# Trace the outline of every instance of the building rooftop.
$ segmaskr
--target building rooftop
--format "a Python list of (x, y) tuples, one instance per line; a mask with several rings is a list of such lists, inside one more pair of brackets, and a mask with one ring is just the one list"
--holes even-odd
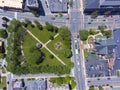
[(22, 9), (23, 7), (23, 0), (0, 0), (0, 7), (4, 7), (17, 8)]
[(110, 7), (108, 6), (113, 7), (117, 6), (115, 7), (120, 6), (120, 0), (86, 0), (85, 5), (86, 8), (95, 8), (106, 7)]
[(25, 90), (46, 90), (46, 86), (47, 88), (46, 84), (46, 80), (32, 80), (28, 81), (27, 85), (27, 89)]
[(18, 89), (23, 87), (22, 81), (17, 81), (15, 82), (13, 87), (15, 88), (13, 89)]
[(68, 12), (68, 0), (48, 0), (48, 4), (51, 11), (53, 13), (61, 12), (66, 13)]
[(100, 37), (102, 38), (98, 38), (95, 42), (95, 48), (97, 53), (98, 51), (98, 54), (103, 55), (107, 55), (108, 58), (112, 58), (113, 56), (114, 50), (116, 46), (116, 44), (113, 39), (108, 39), (105, 37)]
[(60, 86), (58, 86), (54, 84), (51, 84), (50, 82), (49, 86), (49, 90), (70, 90), (69, 85), (68, 84)]
[(119, 5), (120, 7), (120, 0), (100, 0), (100, 6), (114, 6)]
[(34, 7), (38, 8), (39, 7), (38, 0), (26, 0), (28, 8), (29, 7)]
[[(113, 67), (114, 71), (120, 69), (120, 28), (113, 30), (113, 38), (117, 45), (115, 49), (115, 59), (114, 66)], [(116, 74), (116, 72), (113, 73)]]

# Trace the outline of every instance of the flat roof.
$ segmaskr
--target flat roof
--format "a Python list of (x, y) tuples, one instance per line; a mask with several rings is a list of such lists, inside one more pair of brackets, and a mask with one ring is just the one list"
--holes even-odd
[(67, 13), (68, 11), (68, 0), (48, 0), (49, 6), (49, 7), (52, 13), (53, 11), (53, 13), (56, 12), (54, 13), (59, 12), (63, 12)]
[(38, 1), (39, 0), (26, 0), (27, 2), (27, 6), (32, 7), (38, 7), (39, 6)]
[(47, 88), (46, 84), (46, 80), (32, 80), (28, 81), (28, 82), (26, 86), (27, 86), (27, 89), (25, 90), (46, 90), (46, 86)]
[(0, 7), (6, 7), (17, 8), (22, 9), (23, 4), (23, 0), (0, 0)]

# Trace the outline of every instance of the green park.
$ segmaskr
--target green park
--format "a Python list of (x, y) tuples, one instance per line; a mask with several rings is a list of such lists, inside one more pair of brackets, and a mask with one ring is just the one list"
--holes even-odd
[[(44, 73), (53, 73), (58, 75), (69, 74), (70, 72), (70, 70), (73, 66), (73, 62), (72, 64), (70, 57), (71, 59), (72, 52), (71, 54), (70, 35), (71, 35), (69, 29), (66, 27), (58, 27), (46, 22), (45, 25), (40, 24), (38, 21), (31, 22), (27, 19), (21, 22), (17, 20), (13, 19), (10, 23), (11, 24), (7, 27), (7, 31), (10, 33), (8, 38), (7, 41), (8, 46), (7, 47), (7, 54), (6, 59), (8, 63), (7, 70), (12, 72), (13, 73), (18, 75), (22, 74), (26, 74), (31, 73), (31, 74)], [(17, 69), (14, 69), (15, 68)]]

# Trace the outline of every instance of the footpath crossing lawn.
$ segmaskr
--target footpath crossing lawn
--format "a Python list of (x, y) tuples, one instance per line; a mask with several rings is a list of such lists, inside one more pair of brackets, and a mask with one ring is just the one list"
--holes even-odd
[[(72, 67), (73, 65), (70, 59), (71, 58), (66, 58), (63, 53), (66, 46), (63, 44), (63, 39), (62, 41), (60, 36), (57, 37), (46, 46), (54, 53), (62, 60), (63, 60), (63, 62), (67, 64), (68, 67)], [(56, 44), (59, 43), (60, 43), (59, 48), (56, 48)]]
[(31, 26), (28, 26), (28, 30), (40, 40), (41, 42), (46, 43), (49, 39), (52, 34), (53, 37), (56, 33), (55, 32), (51, 32), (45, 29), (45, 27), (43, 27), (43, 30), (38, 30), (37, 27), (32, 28)]
[[(35, 57), (32, 57), (32, 55), (33, 51), (32, 53), (31, 48), (36, 47), (36, 45), (37, 41), (31, 36), (27, 33), (25, 36), (23, 46), (23, 51), (26, 58), (29, 63), (32, 63), (32, 60), (35, 60), (33, 58)], [(45, 58), (44, 61), (39, 65), (51, 65), (49, 66), (56, 65), (63, 65), (54, 57), (52, 60), (50, 57), (51, 54), (44, 48), (43, 47), (41, 51), (45, 54)]]

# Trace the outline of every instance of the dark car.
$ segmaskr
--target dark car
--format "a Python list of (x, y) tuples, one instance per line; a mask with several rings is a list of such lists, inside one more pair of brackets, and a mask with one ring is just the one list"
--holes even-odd
[(11, 21), (6, 17), (3, 17), (1, 18), (7, 22)]
[(55, 20), (55, 17), (50, 18), (53, 20)]
[(88, 24), (91, 24), (91, 22), (88, 22)]
[(6, 83), (9, 84), (9, 81)]

